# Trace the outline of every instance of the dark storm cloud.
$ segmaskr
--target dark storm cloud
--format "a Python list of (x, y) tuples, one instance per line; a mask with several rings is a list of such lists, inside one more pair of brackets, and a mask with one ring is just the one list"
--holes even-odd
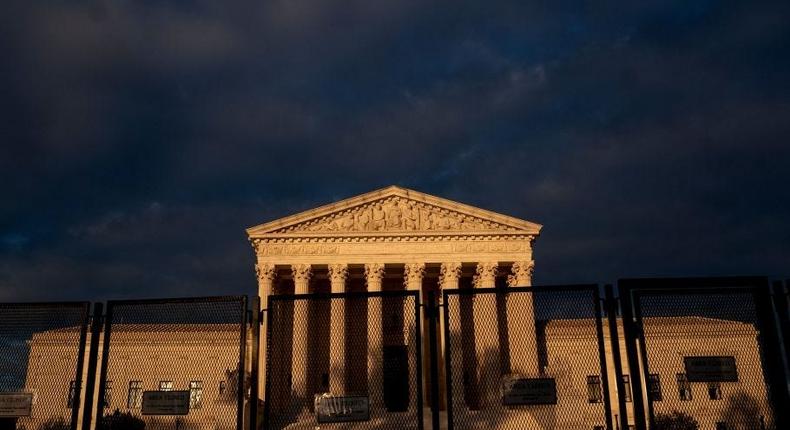
[(245, 293), (253, 292), (252, 254), (244, 235), (244, 227), (394, 183), (546, 224), (536, 252), (538, 282), (612, 281), (619, 276), (760, 273), (783, 276), (790, 258), (790, 193), (785, 174), (790, 156), (790, 28), (787, 2), (524, 2), (310, 1), (262, 2), (11, 2), (0, 19), (1, 129), (0, 177), (6, 189), (0, 211), (0, 300)]

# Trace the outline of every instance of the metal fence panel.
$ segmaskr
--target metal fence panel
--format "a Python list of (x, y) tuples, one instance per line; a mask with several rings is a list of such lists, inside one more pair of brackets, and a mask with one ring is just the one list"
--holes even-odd
[[(641, 395), (635, 404), (638, 426), (646, 421), (650, 428), (662, 428), (682, 422), (695, 421), (700, 429), (785, 429), (780, 409), (786, 407), (786, 388), (767, 280), (759, 278), (671, 279), (625, 280), (620, 282), (621, 298), (627, 298), (624, 302), (624, 318), (635, 323), (626, 331), (630, 368), (641, 368), (641, 380), (634, 381)], [(646, 411), (646, 417), (639, 418), (640, 411)]]
[[(97, 423), (98, 429), (131, 428), (144, 423), (146, 430), (233, 430), (242, 428), (244, 403), (251, 375), (243, 370), (247, 331), (246, 297), (209, 297), (201, 298), (108, 302), (103, 342), (102, 360), (98, 396), (101, 401)], [(145, 393), (151, 391), (188, 392), (188, 407), (177, 415), (166, 411), (167, 415), (152, 415), (154, 404)]]
[(81, 391), (84, 387), (82, 375), (86, 335), (89, 318), (89, 303), (25, 303), (21, 304), (0, 304), (0, 429), (54, 430), (77, 429)]
[(388, 292), (288, 295), (273, 295), (269, 297), (267, 312), (267, 355), (264, 424), (266, 429), (301, 428), (386, 429), (421, 429), (423, 425), (421, 336), (418, 295), (413, 290)]
[(597, 285), (493, 289), (446, 290), (444, 295), (445, 313), (445, 347), (449, 428), (462, 429), (492, 428), (501, 429), (580, 429), (611, 428), (608, 381), (599, 297)]

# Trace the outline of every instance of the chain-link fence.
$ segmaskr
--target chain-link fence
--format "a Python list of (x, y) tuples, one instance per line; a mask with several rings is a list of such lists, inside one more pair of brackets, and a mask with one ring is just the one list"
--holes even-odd
[(248, 339), (247, 326), (246, 297), (214, 297), (166, 300), (112, 301), (108, 303), (103, 339), (102, 362), (97, 400), (97, 429), (125, 428), (155, 430), (233, 430), (242, 428), (244, 403), (251, 376), (244, 370), (245, 346)]
[(421, 335), (418, 294), (413, 291), (385, 292), (270, 296), (268, 303), (266, 383), (264, 423), (265, 429), (301, 428), (422, 429), (422, 403)]
[(83, 377), (84, 349), (89, 319), (89, 303), (31, 303), (27, 304), (0, 304), (0, 429), (51, 430), (77, 429)]
[(555, 286), (523, 288), (447, 290), (444, 294), (445, 316), (445, 347), (449, 428), (462, 429), (492, 428), (501, 429), (598, 429), (611, 428), (608, 381), (598, 288), (594, 286)]
[[(620, 283), (630, 367), (642, 369), (641, 378), (634, 378), (636, 423), (641, 427), (645, 420), (650, 428), (692, 428), (674, 426), (695, 424), (701, 429), (723, 430), (744, 429), (783, 429), (787, 427), (780, 415), (787, 406), (786, 384), (767, 280), (758, 278), (725, 278), (720, 279), (654, 280), (625, 280)], [(646, 411), (645, 416), (640, 418), (641, 411)]]

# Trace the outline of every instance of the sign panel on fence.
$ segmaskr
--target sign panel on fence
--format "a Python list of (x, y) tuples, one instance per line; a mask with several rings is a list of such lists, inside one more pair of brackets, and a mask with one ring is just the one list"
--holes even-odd
[(527, 378), (516, 375), (505, 375), (502, 380), (502, 401), (504, 406), (557, 404), (557, 396), (556, 383), (554, 378)]
[(365, 421), (369, 420), (369, 399), (365, 396), (336, 396), (327, 393), (315, 396), (315, 411), (318, 423), (335, 423), (344, 422)]
[(731, 356), (694, 356), (692, 357), (684, 357), (684, 363), (688, 381), (693, 382), (738, 382), (738, 376), (735, 358)]
[(33, 393), (10, 392), (12, 393), (0, 393), (0, 417), (25, 417), (31, 415)]
[(142, 410), (142, 415), (187, 415), (189, 411), (190, 399), (190, 391), (146, 391), (143, 393)]

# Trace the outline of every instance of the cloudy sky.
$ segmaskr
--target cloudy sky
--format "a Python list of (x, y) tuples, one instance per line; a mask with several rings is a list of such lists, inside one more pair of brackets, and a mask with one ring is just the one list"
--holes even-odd
[(0, 166), (0, 300), (79, 299), (254, 293), (253, 255), (244, 228), (392, 183), (545, 224), (536, 248), (537, 283), (611, 282), (623, 276), (762, 274), (782, 278), (790, 272), (790, 2), (738, 1), (488, 1), (360, 0), (338, 1), (52, 1), (10, 0), (0, 15)]

